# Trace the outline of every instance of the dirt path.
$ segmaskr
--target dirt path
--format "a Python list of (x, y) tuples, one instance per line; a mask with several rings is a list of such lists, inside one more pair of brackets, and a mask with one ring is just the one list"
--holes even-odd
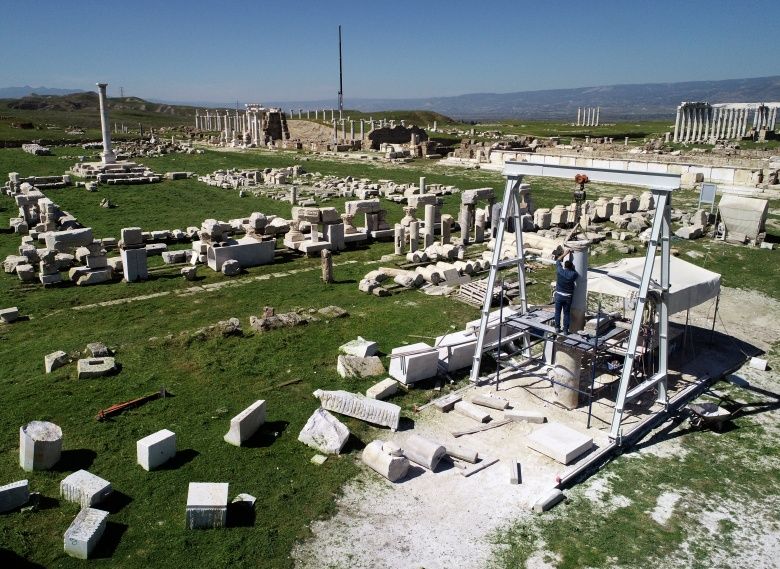
[[(419, 469), (401, 484), (392, 484), (367, 469), (345, 486), (334, 517), (311, 523), (313, 537), (295, 547), (292, 554), (299, 568), (451, 568), (480, 568), (488, 566), (496, 549), (490, 538), (498, 530), (524, 517), (531, 517), (530, 508), (540, 495), (554, 485), (556, 475), (564, 468), (548, 459), (527, 451), (522, 455), (524, 472), (530, 473), (520, 486), (509, 486), (505, 460), (467, 479), (461, 476), (457, 468), (441, 466), (433, 473)], [(764, 349), (780, 336), (780, 302), (755, 292), (723, 288), (719, 307), (721, 314), (716, 330), (725, 331)], [(529, 424), (515, 423), (508, 426), (465, 437), (461, 443), (502, 459), (518, 457), (515, 444), (533, 429)], [(780, 549), (780, 535), (775, 527), (752, 523), (744, 529), (746, 535), (753, 531), (751, 542), (767, 541), (761, 550), (745, 550), (746, 566), (761, 566), (760, 559), (776, 559)], [(440, 441), (451, 440), (453, 413), (443, 416), (429, 407), (415, 419), (415, 432)], [(575, 490), (593, 496), (596, 503), (609, 483), (608, 467)], [(674, 438), (643, 449), (642, 453), (674, 457), (683, 452), (679, 440)], [(661, 519), (673, 509), (678, 498), (671, 490), (658, 505), (657, 517)], [(692, 323), (702, 326), (715, 306), (707, 304), (692, 312)], [(702, 512), (702, 531), (716, 523), (723, 512), (717, 509)], [(541, 550), (529, 560), (527, 567), (552, 567)], [(394, 434), (382, 432), (383, 438), (393, 438), (401, 443), (410, 432)], [(620, 508), (619, 498), (616, 503), (602, 504), (598, 507)], [(745, 515), (735, 523), (747, 523), (750, 509), (745, 509)], [(766, 415), (762, 420), (776, 423), (776, 416)], [(593, 436), (600, 445), (603, 429)], [(548, 414), (559, 412), (551, 407)], [(678, 560), (686, 559), (683, 551)], [(461, 418), (465, 427), (469, 420)]]

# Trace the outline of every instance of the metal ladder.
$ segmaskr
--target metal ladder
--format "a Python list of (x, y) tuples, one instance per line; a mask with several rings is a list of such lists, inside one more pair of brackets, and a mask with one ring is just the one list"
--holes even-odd
[[(508, 176), (499, 219), (494, 248), (487, 285), (485, 297), (481, 311), (480, 325), (473, 363), (470, 375), (470, 381), (476, 383), (479, 379), (482, 355), (485, 351), (485, 338), (488, 326), (492, 301), (492, 295), (498, 272), (503, 269), (516, 266), (518, 273), (520, 308), (522, 314), (527, 313), (526, 285), (524, 267), (524, 251), (522, 235), (522, 222), (520, 211), (519, 187), (522, 181), (523, 176)], [(501, 255), (504, 237), (509, 219), (513, 220), (516, 239), (516, 257), (501, 261)], [(500, 315), (498, 325), (501, 326), (502, 317)]]
[[(669, 280), (670, 266), (670, 244), (671, 190), (653, 189), (653, 193), (656, 199), (656, 208), (638, 294), (638, 299), (634, 315), (616, 401), (609, 435), (611, 439), (620, 441), (622, 437), (621, 424), (626, 404), (630, 402), (646, 391), (656, 386), (658, 390), (656, 402), (664, 405), (668, 405), (667, 386), (668, 364), (668, 341), (669, 317), (668, 304), (670, 284)], [(660, 295), (658, 317), (658, 370), (651, 377), (629, 390), (628, 386), (632, 375), (644, 310), (647, 303), (659, 241), (661, 246), (660, 267)]]

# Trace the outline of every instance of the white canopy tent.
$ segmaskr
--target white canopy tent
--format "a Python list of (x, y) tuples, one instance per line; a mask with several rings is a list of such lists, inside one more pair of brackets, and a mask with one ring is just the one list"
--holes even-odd
[[(669, 310), (670, 314), (687, 310), (704, 302), (718, 297), (720, 290), (720, 275), (678, 258), (670, 257), (670, 277)], [(638, 294), (645, 258), (641, 257), (627, 258), (595, 268), (588, 269), (588, 293), (600, 293), (634, 300)], [(652, 276), (651, 290), (660, 291), (660, 263), (655, 263)]]

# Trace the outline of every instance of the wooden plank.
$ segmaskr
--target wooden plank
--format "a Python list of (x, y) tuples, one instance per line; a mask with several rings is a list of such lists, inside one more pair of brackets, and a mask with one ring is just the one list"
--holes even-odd
[(473, 434), (487, 430), (503, 426), (511, 422), (511, 421), (507, 419), (502, 419), (504, 420), (494, 421), (490, 423), (464, 431), (452, 432), (452, 435), (457, 438), (458, 437), (469, 434)]
[(485, 457), (479, 462), (475, 464), (471, 465), (467, 465), (459, 472), (465, 477), (470, 476), (498, 462), (499, 458), (493, 458)]

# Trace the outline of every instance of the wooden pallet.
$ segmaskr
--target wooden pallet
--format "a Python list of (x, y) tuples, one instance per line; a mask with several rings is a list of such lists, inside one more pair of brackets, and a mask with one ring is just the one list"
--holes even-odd
[[(485, 299), (487, 288), (487, 278), (482, 279), (461, 285), (455, 298), (467, 304), (480, 308), (482, 307)], [(493, 290), (491, 305), (498, 302), (501, 291), (501, 283), (496, 283)], [(505, 283), (505, 290), (507, 296), (511, 296), (511, 292), (519, 288), (518, 282), (513, 282)]]

